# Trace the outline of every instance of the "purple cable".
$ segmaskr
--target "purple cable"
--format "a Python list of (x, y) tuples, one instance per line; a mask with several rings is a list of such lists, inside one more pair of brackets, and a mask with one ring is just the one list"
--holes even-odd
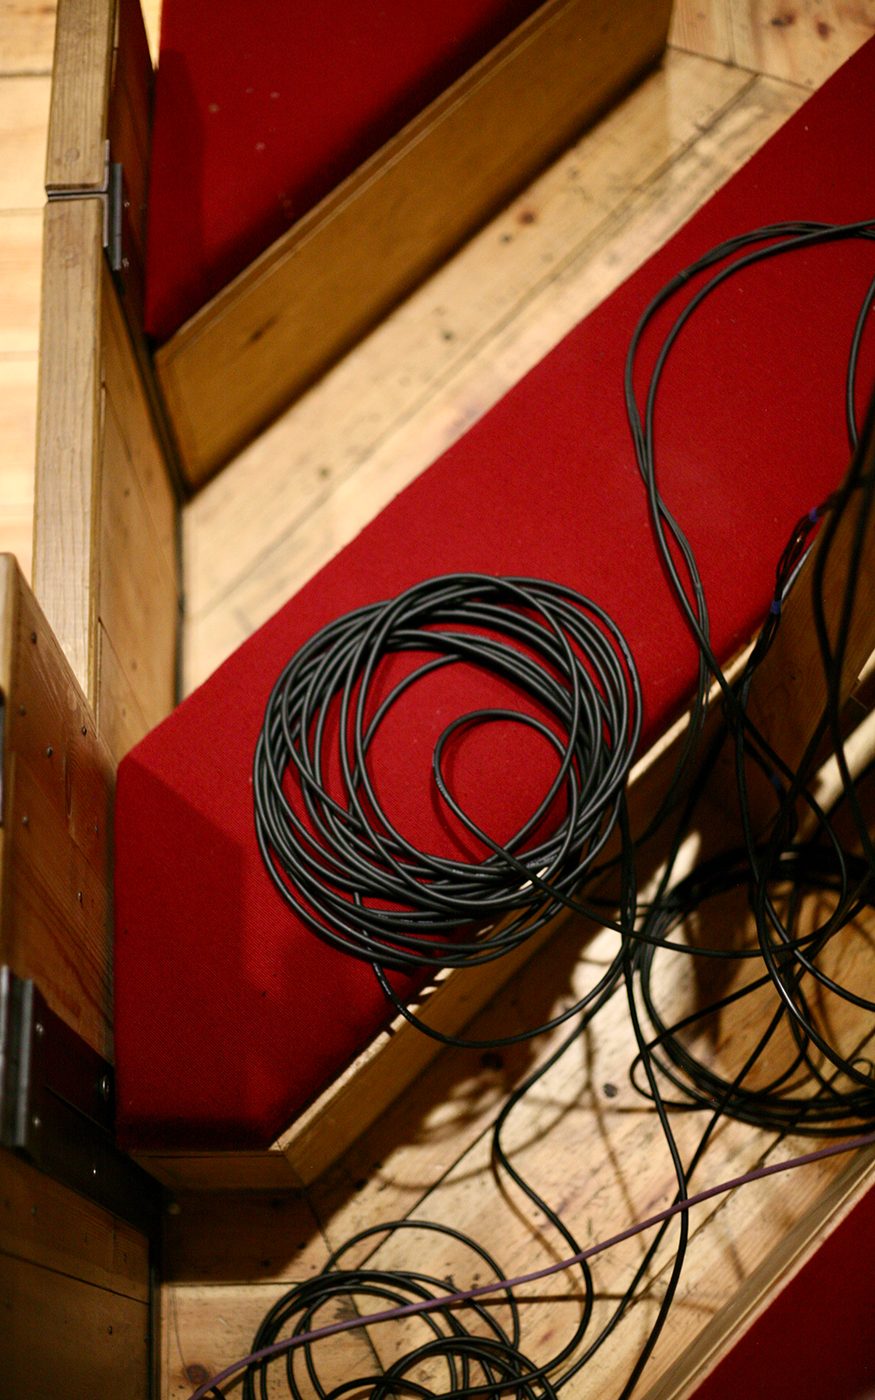
[(204, 1400), (214, 1387), (251, 1364), (267, 1360), (301, 1346), (342, 1332), (460, 1304), (497, 1292), (515, 1288), (543, 1279), (589, 1259), (602, 1252), (705, 1201), (743, 1185), (837, 1155), (875, 1145), (875, 1132), (826, 1147), (789, 1159), (761, 1167), (696, 1193), (633, 1225), (605, 1240), (590, 1246), (567, 1259), (511, 1279), (501, 1279), (466, 1290), (332, 1323), (273, 1344), (234, 1362), (195, 1390), (188, 1400)]

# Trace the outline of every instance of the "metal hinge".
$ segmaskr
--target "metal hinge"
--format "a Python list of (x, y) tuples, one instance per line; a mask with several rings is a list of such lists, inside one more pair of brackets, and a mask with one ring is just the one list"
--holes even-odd
[(104, 182), (98, 187), (67, 188), (47, 191), (47, 201), (52, 202), (97, 198), (102, 201), (104, 218), (103, 243), (112, 272), (119, 274), (126, 266), (123, 252), (122, 235), (124, 199), (123, 192), (123, 164), (111, 160), (109, 140), (105, 144)]
[(32, 980), (19, 978), (5, 965), (0, 968), (0, 1145), (28, 1159), (34, 1166), (63, 1182), (149, 1234), (156, 1229), (164, 1197), (158, 1183), (115, 1146), (113, 1134), (114, 1114), (114, 1075), (112, 1066), (50, 1009)]

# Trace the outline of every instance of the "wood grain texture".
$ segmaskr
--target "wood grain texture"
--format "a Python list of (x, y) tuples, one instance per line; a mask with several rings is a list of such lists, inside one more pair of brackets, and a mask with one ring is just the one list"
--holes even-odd
[(280, 1147), (276, 1145), (263, 1151), (183, 1153), (134, 1153), (135, 1160), (173, 1192), (193, 1192), (286, 1191), (299, 1189), (301, 1184)]
[[(283, 1284), (226, 1285), (179, 1285), (164, 1289), (165, 1324), (163, 1328), (161, 1400), (188, 1400), (194, 1388), (218, 1370), (219, 1366), (248, 1353), (256, 1330), (266, 1313), (287, 1289)], [(379, 1365), (364, 1333), (354, 1332), (335, 1340), (320, 1364), (319, 1376), (326, 1394), (354, 1375), (380, 1373)], [(274, 1370), (267, 1387), (268, 1400), (287, 1400), (289, 1392), (285, 1377)], [(347, 1300), (339, 1299), (321, 1317), (321, 1321), (330, 1321), (347, 1314)], [(302, 1367), (297, 1373), (304, 1395), (314, 1394)]]
[(659, 56), (665, 42), (669, 6), (638, 0), (618, 6), (607, 0), (548, 0), (544, 6), (356, 172), (179, 331), (157, 354), (156, 362), (187, 480), (196, 486), (223, 463), (433, 267), (477, 224)]
[(56, 6), (53, 0), (0, 0), (0, 33), (3, 37), (0, 47), (0, 76), (50, 73), (53, 56)]
[(827, 79), (875, 30), (875, 3), (871, 0), (855, 0), (851, 4), (839, 0), (733, 0), (731, 11), (733, 61), (741, 66), (814, 89)]
[(0, 210), (40, 210), (44, 200), (41, 175), (45, 152), (50, 89), (50, 79), (46, 76), (23, 75), (16, 78), (0, 81)]
[(2, 689), (7, 700), (4, 742), (2, 909), (0, 913), (0, 958), (22, 977), (33, 977), (51, 1007), (102, 1054), (112, 1056), (110, 877), (109, 852), (113, 765), (96, 732), (93, 716), (42, 613), (9, 555), (2, 557), (5, 652)]
[(36, 589), (77, 676), (95, 708), (98, 725), (116, 759), (168, 712), (174, 702), (179, 601), (175, 500), (141, 380), (138, 362), (102, 251), (102, 206), (95, 198), (47, 205), (35, 513), (34, 581)]
[(50, 109), (44, 185), (49, 190), (100, 189), (104, 179), (107, 109), (112, 62), (115, 19), (115, 0), (64, 0), (60, 7), (56, 25), (51, 105)]
[(732, 36), (732, 0), (674, 0), (668, 43), (679, 49), (716, 59), (722, 62), (731, 62), (733, 57)]
[(95, 693), (95, 661), (93, 637), (97, 605), (97, 543), (99, 535), (101, 440), (101, 307), (103, 212), (99, 199), (48, 203), (44, 221), (43, 280), (35, 501), (34, 586), (50, 623), (84, 692), (92, 698)]
[(94, 693), (99, 729), (117, 759), (169, 712), (175, 700), (177, 635), (180, 609), (176, 531), (176, 503), (148, 406), (134, 350), (108, 269), (103, 269), (102, 304), (104, 408), (99, 481), (100, 500), (96, 574), (97, 578)]
[(0, 1251), (18, 1258), (146, 1304), (149, 1299), (149, 1254), (147, 1238), (103, 1209), (40, 1172), (21, 1159), (5, 1151), (0, 1154)]
[(126, 1400), (149, 1400), (149, 1305), (0, 1252), (0, 1305), (5, 1323), (0, 1335), (0, 1373), (9, 1395), (35, 1400), (93, 1400), (97, 1397), (124, 1396)]
[(702, 1330), (678, 1358), (665, 1371), (660, 1381), (648, 1391), (645, 1400), (679, 1400), (699, 1385), (738, 1339), (765, 1313), (774, 1298), (788, 1284), (866, 1192), (875, 1188), (875, 1160), (870, 1152), (857, 1155), (828, 1182), (820, 1197), (753, 1270), (738, 1292)]
[(571, 179), (565, 159), (489, 227), (184, 510), (186, 583), (185, 689), (198, 683), (365, 525), (374, 514), (481, 416), (570, 329), (663, 242), (801, 104), (803, 93), (766, 79), (746, 83), (721, 65), (678, 54), (647, 85), (601, 123), (567, 158), (571, 170), (587, 171), (586, 183)]

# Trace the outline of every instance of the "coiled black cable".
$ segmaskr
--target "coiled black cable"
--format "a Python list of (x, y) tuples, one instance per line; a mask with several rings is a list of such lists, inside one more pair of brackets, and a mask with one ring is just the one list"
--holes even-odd
[[(256, 833), (268, 871), (284, 899), (325, 942), (370, 963), (394, 969), (433, 965), (457, 967), (490, 961), (527, 939), (559, 912), (610, 836), (641, 728), (641, 696), (634, 660), (618, 628), (596, 603), (561, 585), (542, 580), (461, 574), (426, 580), (393, 599), (356, 610), (319, 631), (290, 659), (270, 697), (255, 756), (253, 777)], [(488, 852), (480, 859), (449, 858), (418, 849), (399, 831), (382, 805), (370, 769), (371, 748), (388, 713), (405, 692), (436, 670), (461, 662), (512, 683), (521, 700), (518, 708), (482, 708), (454, 718), (434, 745), (433, 786), (446, 810)], [(443, 758), (454, 734), (499, 720), (531, 727), (553, 747), (559, 763), (556, 774), (535, 810), (509, 840), (500, 843), (465, 812), (449, 786)], [(373, 697), (387, 660), (400, 653), (416, 653), (416, 662), (379, 702)], [(342, 779), (338, 793), (328, 790), (327, 733), (337, 748)], [(562, 816), (547, 821), (561, 804)]]

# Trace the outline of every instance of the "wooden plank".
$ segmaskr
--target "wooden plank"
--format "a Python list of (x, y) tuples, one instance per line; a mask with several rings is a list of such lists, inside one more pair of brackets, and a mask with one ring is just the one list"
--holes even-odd
[(420, 279), (555, 151), (658, 57), (665, 43), (669, 6), (637, 0), (618, 7), (610, 0), (547, 0), (543, 7), (301, 221), (174, 336), (155, 358), (188, 481), (196, 486), (241, 446)]
[(105, 390), (99, 515), (97, 616), (100, 630), (96, 642), (95, 700), (99, 729), (117, 759), (170, 711), (175, 701), (177, 634), (180, 610), (176, 530), (176, 504), (145, 395), (136, 358), (109, 272), (103, 271), (104, 382)]
[(813, 89), (819, 86), (864, 42), (875, 32), (875, 4), (870, 0), (851, 5), (832, 0), (733, 0), (731, 19), (735, 62), (744, 67)]
[(2, 688), (7, 700), (4, 761), (3, 879), (0, 918), (0, 958), (22, 977), (34, 977), (50, 1006), (102, 1054), (111, 1054), (109, 847), (112, 764), (96, 733), (92, 714), (41, 611), (8, 555), (2, 564), (5, 648)]
[[(193, 1284), (224, 1283), (279, 1283), (295, 1281), (319, 1272), (327, 1263), (328, 1249), (310, 1205), (299, 1190), (246, 1190), (233, 1192), (185, 1192), (177, 1195), (165, 1227), (163, 1281)], [(226, 1227), (233, 1218), (234, 1230)]]
[[(614, 112), (580, 147), (580, 170), (588, 156), (603, 172), (592, 176), (595, 198), (607, 206), (579, 241), (575, 235), (573, 211), (560, 199), (556, 249), (551, 248), (552, 209), (539, 200), (537, 184), (510, 213), (496, 221), (372, 337), (185, 509), (186, 582), (185, 689), (198, 683), (368, 522), (374, 514), (481, 416), (567, 332), (666, 239), (802, 103), (801, 91), (758, 79), (735, 100), (727, 97), (701, 137), (674, 145), (637, 181), (635, 159), (620, 156), (658, 122), (660, 88), (652, 100), (635, 93), (624, 113)], [(538, 236), (539, 278), (527, 293), (523, 278), (508, 277), (513, 296), (490, 307), (488, 298), (497, 281), (494, 266), (507, 249), (501, 238), (527, 239)], [(728, 71), (707, 61), (678, 55), (666, 65), (668, 79), (682, 85), (695, 67), (701, 81)], [(690, 130), (697, 108), (680, 104), (677, 135)], [(521, 224), (518, 215), (528, 210), (544, 214), (535, 224)], [(445, 327), (459, 333), (448, 346), (441, 333)], [(619, 162), (619, 188), (612, 181), (613, 162)], [(487, 323), (478, 334), (478, 311)]]
[(0, 210), (41, 210), (44, 201), (41, 174), (45, 151), (50, 89), (49, 77), (23, 75), (15, 78), (0, 80)]
[(0, 1303), (5, 1323), (0, 1335), (0, 1371), (9, 1395), (35, 1400), (93, 1400), (99, 1396), (124, 1396), (126, 1400), (147, 1400), (149, 1393), (149, 1305), (5, 1254), (0, 1254)]
[(56, 5), (53, 0), (0, 0), (0, 31), (3, 35), (3, 46), (0, 55), (0, 76), (24, 74), (50, 74), (53, 55)]
[(101, 351), (102, 205), (95, 199), (48, 204), (45, 211), (44, 260), (35, 503), (34, 586), (51, 625), (85, 694), (94, 696), (93, 610), (96, 606), (101, 442)]
[(673, 7), (669, 35), (669, 43), (676, 48), (716, 59), (722, 62), (731, 62), (733, 58), (732, 33), (732, 0), (676, 0)]
[[(286, 1291), (284, 1286), (267, 1284), (226, 1286), (172, 1285), (163, 1289), (163, 1309), (161, 1387), (161, 1400), (189, 1400), (193, 1390), (225, 1365), (249, 1352), (256, 1329), (269, 1309)], [(336, 1339), (320, 1362), (319, 1375), (326, 1394), (354, 1375), (381, 1373), (364, 1332), (354, 1332)], [(274, 1368), (266, 1389), (268, 1400), (288, 1400), (289, 1390), (283, 1371)], [(348, 1305), (341, 1297), (319, 1317), (323, 1323), (345, 1316)], [(314, 1394), (302, 1367), (297, 1373), (304, 1395)]]
[[(175, 499), (142, 384), (139, 365), (102, 251), (102, 209), (98, 200), (88, 199), (47, 205), (42, 345), (35, 510), (34, 584), (76, 674), (96, 709), (98, 723), (116, 757), (171, 709), (175, 697), (176, 643), (179, 612)], [(119, 663), (102, 674), (101, 626)]]
[(767, 1309), (778, 1293), (786, 1286), (868, 1190), (875, 1188), (875, 1160), (870, 1152), (859, 1154), (830, 1182), (820, 1198), (763, 1260), (736, 1295), (702, 1331), (695, 1340), (666, 1370), (659, 1383), (647, 1393), (646, 1400), (679, 1400), (700, 1384), (721, 1359)]
[(299, 1188), (301, 1183), (280, 1147), (275, 1146), (265, 1151), (133, 1153), (134, 1159), (159, 1181), (175, 1192), (190, 1191), (218, 1192), (241, 1191), (285, 1191)]
[(0, 356), (36, 355), (39, 343), (40, 263), (43, 217), (41, 212), (1, 212), (0, 217), (0, 287), (3, 291), (0, 306)]
[(49, 1178), (13, 1154), (4, 1152), (0, 1154), (0, 1252), (147, 1304), (150, 1293), (148, 1242), (144, 1236), (94, 1203)]
[(52, 91), (44, 182), (47, 190), (100, 189), (104, 180), (107, 111), (114, 39), (115, 0), (66, 0), (60, 9), (55, 36)]

